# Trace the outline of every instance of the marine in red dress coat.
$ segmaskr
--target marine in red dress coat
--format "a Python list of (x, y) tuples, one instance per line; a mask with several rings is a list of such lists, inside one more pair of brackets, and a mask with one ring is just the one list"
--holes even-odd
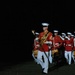
[(47, 41), (53, 42), (52, 41), (53, 34), (47, 30), (46, 32), (41, 32), (39, 36), (39, 40), (43, 40), (42, 37), (46, 34), (49, 36), (47, 38), (40, 48), (40, 51), (43, 51), (48, 52), (49, 50), (49, 48), (48, 44), (44, 43)]
[(53, 46), (52, 50), (60, 48), (62, 46), (62, 42), (63, 42), (59, 35), (58, 36), (58, 31), (56, 30), (54, 30), (54, 34), (53, 41)]

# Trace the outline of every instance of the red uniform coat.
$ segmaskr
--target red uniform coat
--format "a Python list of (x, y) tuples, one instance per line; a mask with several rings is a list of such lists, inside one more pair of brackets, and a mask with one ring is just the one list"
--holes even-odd
[(73, 41), (70, 37), (70, 40), (66, 39), (65, 38), (64, 44), (65, 42), (65, 50), (68, 51), (72, 51), (73, 47)]
[(64, 48), (65, 46), (65, 39), (64, 39), (62, 44), (63, 46)]
[(74, 37), (71, 37), (72, 43), (73, 47), (74, 45)]
[(73, 40), (73, 50), (75, 50), (75, 37)]
[(40, 49), (39, 48), (39, 40), (36, 40), (36, 37), (34, 40), (34, 50)]
[[(52, 50), (57, 49), (62, 45), (63, 40), (61, 39), (59, 35), (57, 35), (53, 37), (53, 46)], [(60, 43), (60, 46), (59, 45)]]
[[(44, 43), (41, 47), (40, 45), (40, 51), (44, 51), (47, 52), (49, 51), (49, 46), (48, 45)], [(50, 31), (49, 34), (46, 40), (47, 41), (52, 41), (52, 37), (53, 35)], [(39, 35), (39, 40), (41, 40), (41, 39), (45, 33), (43, 32), (42, 31)]]

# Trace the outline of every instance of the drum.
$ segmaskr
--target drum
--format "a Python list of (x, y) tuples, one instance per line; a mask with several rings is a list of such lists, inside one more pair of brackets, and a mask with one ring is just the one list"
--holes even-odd
[(53, 51), (52, 49), (52, 54), (58, 53), (58, 49), (54, 49)]
[(55, 58), (53, 57), (58, 56), (58, 49), (54, 49), (53, 51), (52, 49), (52, 57)]
[(37, 57), (38, 53), (38, 50), (33, 50), (34, 57)]
[(73, 54), (75, 57), (75, 51), (74, 49)]

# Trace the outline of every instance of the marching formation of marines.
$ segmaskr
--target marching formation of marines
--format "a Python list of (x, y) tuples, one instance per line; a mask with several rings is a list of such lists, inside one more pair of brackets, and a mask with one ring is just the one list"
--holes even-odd
[[(72, 62), (72, 58), (75, 64), (75, 34), (74, 36), (71, 32), (67, 32), (67, 34), (65, 33), (61, 33), (59, 36), (59, 31), (58, 30), (54, 30), (53, 33), (48, 30), (48, 28), (49, 24), (47, 23), (42, 23), (43, 29), (43, 31), (39, 33), (34, 31), (33, 29), (32, 32), (35, 36), (34, 43), (34, 47), (33, 45), (34, 48), (32, 52), (32, 57), (33, 55), (34, 61), (38, 64), (40, 64), (42, 68), (42, 72), (45, 74), (47, 74), (48, 73), (49, 63), (51, 64), (56, 61), (57, 63), (59, 61), (58, 58), (62, 56), (63, 57), (65, 58), (67, 63), (68, 63), (70, 66)], [(57, 60), (54, 60), (54, 57), (58, 57), (57, 58)], [(61, 48), (65, 49), (64, 50), (63, 52)]]

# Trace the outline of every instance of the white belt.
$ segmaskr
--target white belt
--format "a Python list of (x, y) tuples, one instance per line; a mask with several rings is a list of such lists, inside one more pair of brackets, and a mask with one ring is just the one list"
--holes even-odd
[(73, 46), (71, 44), (67, 44), (66, 46)]

